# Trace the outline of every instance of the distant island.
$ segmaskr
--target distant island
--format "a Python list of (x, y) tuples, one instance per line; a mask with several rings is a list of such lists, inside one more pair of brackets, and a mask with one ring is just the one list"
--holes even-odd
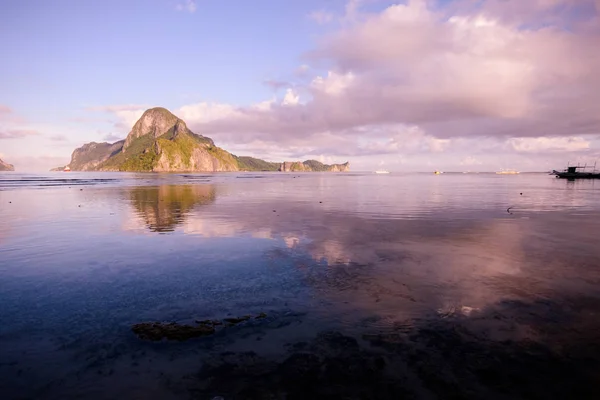
[(294, 172), (308, 171), (341, 172), (349, 171), (349, 163), (328, 165), (315, 160), (309, 160), (302, 162), (292, 162), (274, 163), (251, 157), (236, 156), (216, 146), (212, 139), (192, 132), (184, 122), (165, 108), (158, 107), (146, 110), (125, 139), (114, 143), (88, 143), (73, 151), (71, 161), (67, 166), (54, 168), (50, 171), (61, 171), (68, 167), (72, 171), (184, 172), (251, 171), (271, 171)]
[(11, 164), (5, 163), (1, 158), (0, 160), (0, 171), (13, 171), (15, 170), (13, 165)]

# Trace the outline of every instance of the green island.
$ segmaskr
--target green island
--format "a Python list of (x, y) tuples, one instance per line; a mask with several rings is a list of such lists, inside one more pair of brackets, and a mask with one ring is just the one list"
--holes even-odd
[(71, 161), (67, 166), (54, 168), (54, 172), (68, 169), (72, 171), (113, 171), (136, 172), (220, 172), (253, 171), (309, 172), (349, 172), (349, 163), (327, 165), (315, 160), (307, 160), (303, 162), (271, 162), (249, 156), (237, 156), (215, 145), (212, 139), (192, 132), (187, 126), (185, 122), (163, 107), (157, 107), (146, 110), (130, 131), (126, 139), (112, 143), (87, 143), (73, 151)]

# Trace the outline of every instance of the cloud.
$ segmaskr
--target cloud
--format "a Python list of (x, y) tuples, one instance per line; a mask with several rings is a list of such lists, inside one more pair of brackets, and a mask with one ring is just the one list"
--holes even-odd
[(177, 11), (186, 11), (190, 13), (194, 13), (197, 9), (196, 2), (192, 0), (185, 0), (184, 2), (177, 5), (176, 8)]
[(306, 64), (303, 64), (296, 68), (296, 69), (294, 72), (295, 75), (299, 77), (303, 77), (307, 76), (311, 68), (310, 66)]
[(314, 91), (326, 94), (327, 95), (337, 96), (343, 93), (348, 88), (351, 86), (356, 76), (351, 71), (344, 74), (340, 74), (330, 71), (329, 71), (326, 77), (317, 76), (311, 83), (311, 87)]
[(117, 117), (117, 122), (114, 123), (115, 128), (128, 133), (135, 123), (142, 115), (144, 111), (152, 107), (147, 105), (133, 104), (126, 104), (124, 105), (118, 105), (98, 106), (88, 107), (86, 110), (100, 112), (105, 112), (113, 114)]
[(509, 143), (516, 152), (536, 152), (567, 152), (589, 150), (591, 142), (581, 137), (554, 137), (550, 138), (542, 137), (536, 138), (513, 138), (509, 139)]
[(54, 135), (49, 137), (50, 140), (58, 142), (62, 142), (67, 141), (67, 137), (63, 135), (57, 134), (59, 135)]
[(0, 139), (16, 139), (25, 137), (39, 135), (40, 133), (34, 130), (18, 129), (7, 129), (9, 130), (4, 130), (0, 131)]
[(308, 16), (309, 18), (317, 23), (322, 25), (326, 24), (330, 22), (334, 19), (334, 15), (332, 13), (322, 10), (312, 11)]
[(109, 133), (103, 137), (103, 140), (107, 142), (116, 142), (120, 140), (124, 139), (124, 138), (118, 135), (111, 133)]
[(475, 166), (484, 164), (477, 158), (471, 156), (467, 156), (460, 161), (459, 164), (463, 166)]
[[(295, 142), (299, 136), (312, 143), (324, 132), (351, 139), (358, 132), (377, 143), (381, 140), (380, 127), (402, 125), (417, 126), (434, 139), (498, 137), (498, 144), (504, 151), (507, 138), (583, 136), (600, 133), (600, 79), (595, 71), (600, 70), (600, 53), (592, 51), (600, 40), (599, 33), (582, 29), (577, 21), (557, 19), (559, 8), (547, 6), (548, 2), (537, 2), (537, 7), (528, 8), (528, 19), (518, 16), (508, 17), (522, 8), (512, 9), (511, 2), (487, 1), (475, 8), (465, 8), (450, 14), (447, 8), (435, 8), (425, 1), (412, 0), (404, 4), (393, 5), (377, 13), (363, 13), (354, 1), (345, 13), (354, 17), (342, 28), (321, 38), (316, 48), (306, 56), (312, 61), (330, 65), (330, 71), (315, 77), (305, 88), (294, 87), (308, 93), (307, 101), (290, 108), (275, 104), (267, 109), (241, 107), (218, 119), (197, 123), (196, 127), (206, 133), (244, 140), (275, 140), (287, 144)], [(444, 149), (444, 141), (431, 146)], [(540, 26), (536, 23), (538, 15), (545, 23)]]
[(264, 80), (263, 83), (264, 85), (269, 87), (276, 91), (280, 89), (285, 87), (290, 86), (290, 83), (284, 81), (272, 80), (268, 79), (270, 80)]
[(199, 123), (206, 123), (217, 120), (221, 120), (233, 118), (241, 114), (237, 107), (231, 105), (218, 103), (202, 102), (184, 106), (174, 112), (186, 122)]
[[(26, 123), (25, 119), (17, 114), (9, 107), (5, 105), (0, 104), (0, 123), (5, 124), (22, 124)], [(0, 126), (0, 130), (5, 129), (5, 127)]]
[[(416, 157), (420, 154), (452, 161), (455, 165), (465, 165), (476, 160), (486, 163), (498, 156), (513, 162), (513, 156), (540, 162), (534, 155), (557, 158), (561, 151), (592, 153), (598, 151), (598, 143), (589, 138), (600, 134), (600, 75), (600, 53), (594, 50), (600, 42), (600, 20), (595, 0), (536, 0), (519, 2), (498, 0), (441, 2), (410, 0), (374, 12), (365, 10), (358, 1), (348, 1), (343, 15), (330, 17), (340, 21), (316, 40), (316, 46), (302, 57), (307, 64), (290, 73), (302, 77), (300, 85), (271, 79), (263, 83), (275, 90), (286, 89), (279, 97), (243, 106), (205, 102), (186, 105), (172, 111), (187, 122), (194, 131), (214, 138), (222, 146), (263, 156), (274, 154), (288, 156), (316, 155), (366, 157), (375, 155)], [(128, 130), (145, 108), (111, 108)], [(308, 64), (322, 68), (312, 70)]]
[(293, 106), (299, 104), (299, 97), (297, 93), (292, 89), (288, 88), (283, 99), (282, 104), (288, 106)]

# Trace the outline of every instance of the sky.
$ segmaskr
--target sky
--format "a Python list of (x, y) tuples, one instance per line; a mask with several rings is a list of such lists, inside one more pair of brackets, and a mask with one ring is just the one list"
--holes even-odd
[(69, 0), (4, 0), (0, 4), (0, 158), (15, 165), (17, 171), (42, 171), (68, 164), (72, 150), (86, 143), (122, 140), (145, 109), (161, 105), (183, 119), (194, 132), (211, 137), (221, 147), (237, 155), (249, 155), (272, 161), (316, 159), (327, 163), (350, 162), (352, 171), (367, 171), (382, 168), (392, 171), (495, 171), (508, 168), (524, 171), (544, 171), (563, 168), (569, 162), (600, 162), (600, 0), (115, 0), (93, 1)]

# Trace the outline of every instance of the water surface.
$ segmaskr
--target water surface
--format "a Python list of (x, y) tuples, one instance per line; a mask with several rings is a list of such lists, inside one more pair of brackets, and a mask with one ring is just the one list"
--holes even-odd
[[(252, 398), (400, 398), (539, 398), (590, 397), (600, 382), (600, 187), (596, 181), (568, 182), (542, 174), (499, 175), (491, 174), (433, 174), (307, 173), (142, 174), (73, 172), (36, 175), (0, 173), (0, 391), (12, 398), (60, 399), (73, 398)], [(147, 321), (193, 322), (198, 319), (219, 319), (264, 312), (268, 317), (224, 329), (212, 336), (181, 342), (146, 342), (131, 333), (131, 325)]]

